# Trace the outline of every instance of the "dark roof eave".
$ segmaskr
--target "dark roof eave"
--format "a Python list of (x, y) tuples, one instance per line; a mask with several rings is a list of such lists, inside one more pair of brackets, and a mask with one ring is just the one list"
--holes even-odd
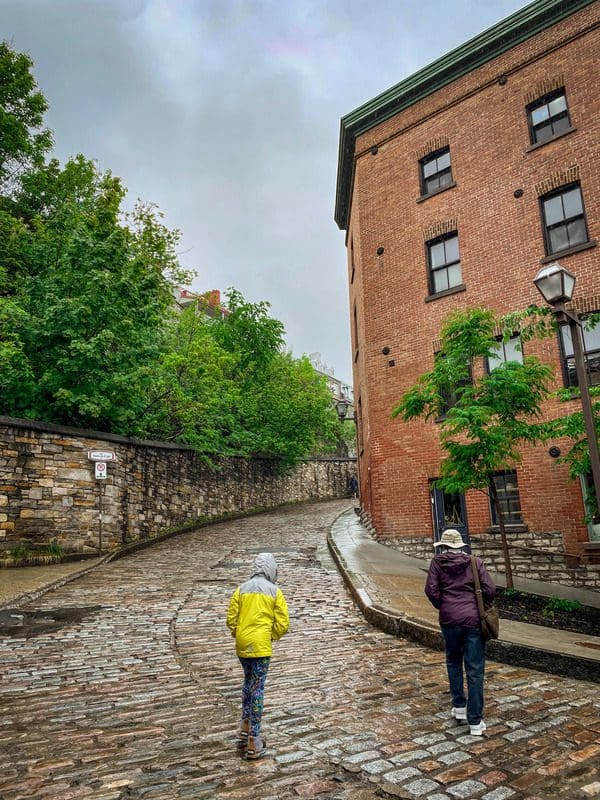
[(485, 31), (343, 117), (340, 123), (340, 135), (338, 157), (338, 171), (334, 220), (340, 229), (347, 230), (354, 165), (355, 143), (357, 137), (410, 106), (549, 27), (597, 0), (537, 0)]

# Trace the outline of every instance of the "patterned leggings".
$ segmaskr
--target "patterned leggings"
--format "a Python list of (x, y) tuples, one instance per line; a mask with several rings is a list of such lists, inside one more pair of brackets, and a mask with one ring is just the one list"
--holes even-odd
[(257, 737), (260, 733), (261, 719), (263, 710), (264, 690), (270, 661), (269, 657), (261, 658), (239, 658), (244, 672), (244, 681), (242, 691), (242, 717), (250, 721), (250, 735)]

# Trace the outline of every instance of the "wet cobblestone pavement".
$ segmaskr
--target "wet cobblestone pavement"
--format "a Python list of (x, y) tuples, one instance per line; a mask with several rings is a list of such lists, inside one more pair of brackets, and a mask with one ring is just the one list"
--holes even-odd
[[(467, 728), (450, 719), (443, 655), (370, 628), (353, 604), (326, 549), (326, 534), (334, 518), (349, 505), (345, 500), (296, 507), (265, 515), (220, 524), (171, 539), (128, 558), (108, 564), (20, 609), (34, 613), (67, 608), (92, 610), (30, 637), (1, 636), (0, 797), (4, 800), (80, 799), (111, 800), (202, 798), (282, 800), (289, 798), (327, 798), (363, 800), (384, 796), (436, 800), (600, 797), (600, 696), (596, 685), (488, 662), (486, 689), (487, 737), (465, 736)], [(273, 551), (292, 618), (291, 632), (276, 645), (267, 684), (263, 727), (269, 747), (267, 757), (255, 763), (242, 760), (236, 747), (241, 672), (224, 619), (231, 591), (246, 577), (255, 552)]]

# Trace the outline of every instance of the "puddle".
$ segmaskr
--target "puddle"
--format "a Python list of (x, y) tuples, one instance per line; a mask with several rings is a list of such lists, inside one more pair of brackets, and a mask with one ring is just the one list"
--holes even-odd
[(102, 606), (90, 606), (86, 607), (69, 607), (57, 609), (46, 609), (38, 611), (27, 611), (18, 608), (0, 610), (0, 635), (22, 638), (30, 638), (45, 633), (53, 632), (74, 623), (78, 623), (97, 611), (101, 610)]

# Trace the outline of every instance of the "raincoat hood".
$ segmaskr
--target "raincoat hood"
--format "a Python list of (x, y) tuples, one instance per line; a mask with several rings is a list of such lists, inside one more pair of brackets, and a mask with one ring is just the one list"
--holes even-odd
[(469, 568), (470, 570), (470, 556), (462, 552), (448, 551), (435, 556), (435, 558), (439, 563), (442, 569), (446, 574), (459, 575), (465, 572)]
[(277, 579), (277, 564), (274, 556), (270, 553), (260, 553), (256, 558), (252, 570), (251, 577), (262, 575), (272, 583), (275, 583)]

